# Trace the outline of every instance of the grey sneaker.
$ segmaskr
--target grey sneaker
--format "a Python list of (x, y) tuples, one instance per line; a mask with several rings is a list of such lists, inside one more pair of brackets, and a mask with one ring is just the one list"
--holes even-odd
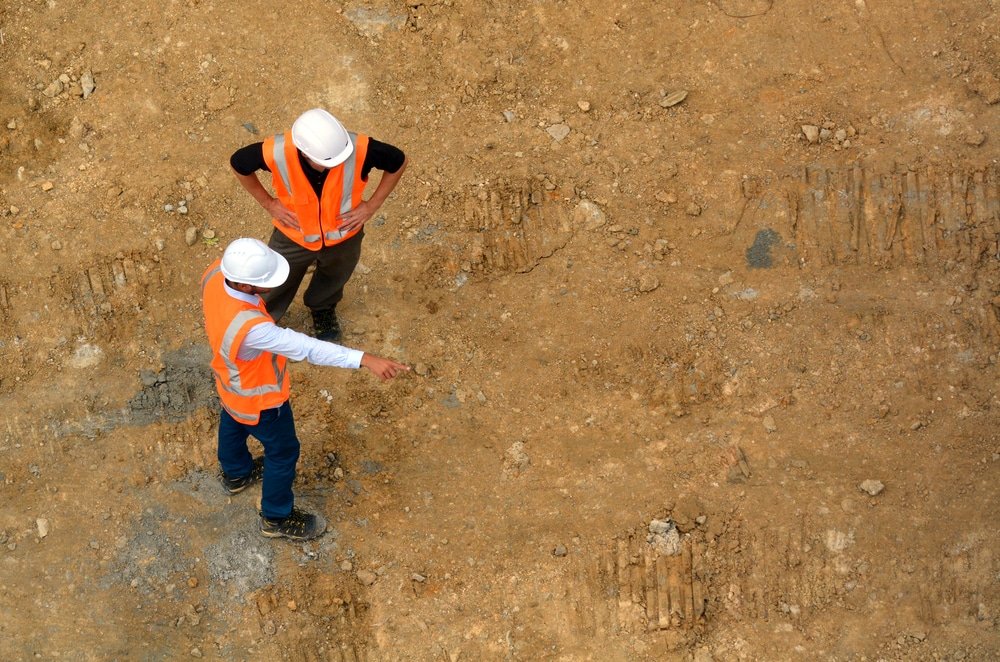
[(320, 515), (305, 512), (293, 507), (292, 513), (287, 517), (281, 520), (270, 520), (261, 515), (260, 520), (260, 533), (266, 537), (273, 538), (286, 538), (297, 541), (302, 540), (309, 540), (320, 536), (325, 532), (327, 524), (324, 518)]
[(263, 457), (258, 457), (253, 459), (252, 468), (250, 474), (237, 478), (228, 477), (223, 471), (220, 476), (220, 481), (226, 493), (230, 495), (234, 495), (244, 490), (248, 487), (262, 479), (263, 473)]

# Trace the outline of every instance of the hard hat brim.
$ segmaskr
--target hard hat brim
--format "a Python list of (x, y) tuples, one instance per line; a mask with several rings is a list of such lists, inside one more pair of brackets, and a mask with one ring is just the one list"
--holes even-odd
[(302, 150), (312, 161), (326, 168), (332, 168), (338, 166), (346, 161), (352, 154), (354, 150), (353, 144), (349, 141), (348, 141), (344, 149), (337, 155), (328, 159), (319, 159), (314, 157), (304, 150)]
[(254, 285), (264, 288), (272, 288), (280, 286), (287, 280), (290, 270), (289, 263), (285, 257), (275, 252), (277, 260), (277, 267), (273, 275), (263, 282)]

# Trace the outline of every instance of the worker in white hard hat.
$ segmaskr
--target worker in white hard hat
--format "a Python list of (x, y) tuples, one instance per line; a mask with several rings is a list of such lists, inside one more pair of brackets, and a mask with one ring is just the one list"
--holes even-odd
[[(364, 367), (384, 381), (410, 369), (396, 361), (324, 341), (275, 325), (260, 297), (285, 283), (290, 270), (287, 260), (258, 239), (240, 238), (229, 244), (222, 257), (209, 267), (202, 278), (203, 305), (206, 331), (212, 352), (211, 364), (222, 406), (218, 435), (218, 451), (223, 489), (232, 496), (263, 478), (259, 528), (263, 536), (305, 540), (319, 536), (327, 529), (323, 517), (295, 507), (292, 488), (300, 447), (289, 401), (290, 385), (286, 359), (305, 360), (316, 365), (355, 368)], [(263, 445), (263, 457), (253, 458), (246, 442), (251, 435)]]
[[(292, 302), (308, 268), (315, 263), (315, 270), (302, 299), (312, 314), (315, 337), (333, 342), (341, 338), (341, 329), (335, 308), (343, 296), (344, 288), (359, 261), (365, 223), (371, 219), (397, 185), (407, 165), (406, 155), (398, 148), (361, 134), (351, 133), (332, 115), (324, 109), (316, 108), (305, 112), (294, 121), (291, 130), (241, 148), (231, 155), (230, 163), (239, 182), (271, 216), (274, 230), (267, 244), (289, 260), (290, 272), (287, 281), (264, 296), (267, 309), (276, 321), (280, 320)], [(362, 197), (372, 169), (383, 171), (379, 182), (367, 201)], [(260, 181), (257, 173), (262, 170), (270, 171), (273, 196)]]

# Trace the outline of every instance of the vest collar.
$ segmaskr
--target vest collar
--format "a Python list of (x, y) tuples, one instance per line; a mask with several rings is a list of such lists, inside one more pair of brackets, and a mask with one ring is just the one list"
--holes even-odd
[(257, 306), (260, 299), (259, 295), (252, 295), (241, 292), (230, 287), (223, 280), (223, 285), (226, 292), (232, 297), (238, 300), (243, 301), (252, 305)]

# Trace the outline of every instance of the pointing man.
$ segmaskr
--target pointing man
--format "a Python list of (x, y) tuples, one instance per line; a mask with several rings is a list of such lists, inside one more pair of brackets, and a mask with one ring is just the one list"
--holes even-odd
[[(323, 517), (295, 508), (292, 488), (300, 447), (289, 402), (290, 384), (286, 366), (287, 359), (305, 360), (313, 364), (346, 368), (364, 367), (384, 381), (410, 368), (398, 362), (324, 341), (275, 325), (261, 298), (285, 282), (290, 270), (287, 260), (257, 239), (241, 238), (231, 242), (220, 259), (211, 265), (202, 278), (203, 305), (206, 330), (213, 356), (211, 363), (222, 407), (218, 436), (218, 452), (224, 489), (231, 495), (239, 492), (263, 477), (259, 528), (264, 536), (306, 540), (322, 535), (327, 525)], [(264, 449), (263, 460), (252, 458), (247, 446), (248, 435), (259, 439)]]
[[(320, 340), (337, 341), (342, 336), (335, 309), (360, 258), (364, 224), (372, 217), (397, 185), (407, 164), (405, 154), (397, 148), (364, 135), (348, 132), (335, 117), (325, 110), (317, 108), (307, 111), (297, 118), (289, 131), (239, 149), (231, 156), (230, 163), (240, 183), (271, 216), (274, 230), (267, 244), (287, 259), (291, 268), (287, 281), (264, 296), (267, 309), (275, 321), (280, 320), (293, 300), (308, 267), (315, 263), (316, 269), (304, 294), (304, 302), (312, 314), (315, 334)], [(372, 168), (384, 172), (368, 201), (362, 196)], [(256, 173), (261, 170), (271, 171), (275, 198), (264, 187)]]

